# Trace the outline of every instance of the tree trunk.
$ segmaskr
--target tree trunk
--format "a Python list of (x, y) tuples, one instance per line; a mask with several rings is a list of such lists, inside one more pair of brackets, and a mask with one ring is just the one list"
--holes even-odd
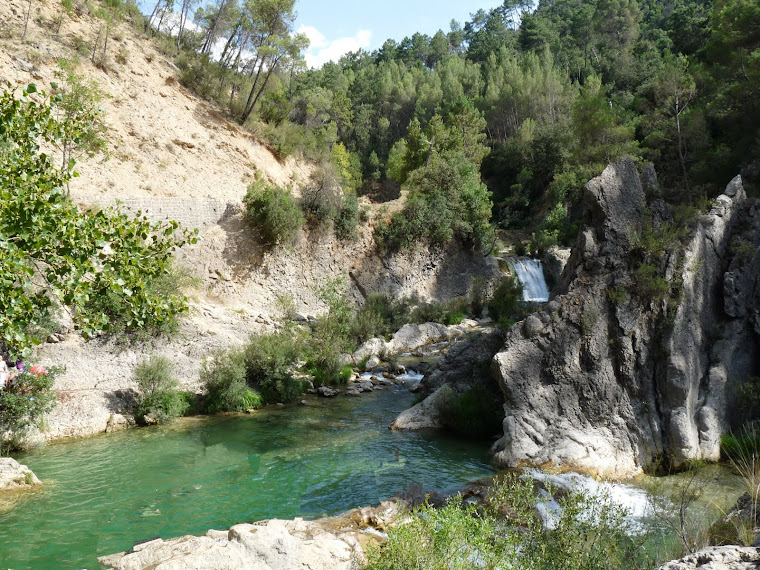
[(28, 5), (27, 12), (25, 17), (23, 34), (21, 39), (24, 40), (26, 36), (28, 27), (28, 22), (30, 18), (31, 6), (32, 0), (29, 0)]
[(102, 24), (101, 24), (98, 31), (93, 48), (91, 60), (92, 63), (95, 64), (95, 60), (97, 52), (97, 49), (101, 35), (102, 31)]

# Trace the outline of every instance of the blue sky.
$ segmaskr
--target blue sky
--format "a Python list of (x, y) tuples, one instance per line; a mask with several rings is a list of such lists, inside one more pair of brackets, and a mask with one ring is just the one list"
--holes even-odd
[(306, 55), (308, 65), (317, 67), (326, 61), (338, 59), (342, 54), (362, 48), (370, 51), (379, 48), (387, 38), (392, 38), (398, 41), (417, 32), (433, 35), (438, 29), (448, 32), (450, 19), (456, 19), (462, 24), (469, 19), (470, 14), (481, 8), (490, 9), (501, 4), (502, 0), (477, 0), (473, 2), (464, 2), (453, 0), (387, 0), (383, 1), (353, 0), (296, 0), (297, 17), (295, 29), (304, 33), (311, 39), (311, 46)]

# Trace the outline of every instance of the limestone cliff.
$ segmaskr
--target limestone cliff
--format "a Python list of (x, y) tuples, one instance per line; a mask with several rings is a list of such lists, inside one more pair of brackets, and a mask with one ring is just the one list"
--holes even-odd
[[(646, 206), (643, 183), (632, 160), (624, 159), (587, 184), (585, 223), (557, 288), (558, 294), (541, 312), (516, 325), (506, 336), (504, 347), (492, 360), (492, 369), (505, 395), (504, 436), (495, 444), (496, 460), (503, 466), (552, 464), (581, 469), (612, 477), (627, 477), (660, 462), (676, 467), (691, 459), (718, 459), (721, 433), (727, 428), (726, 383), (741, 382), (758, 369), (760, 329), (759, 322), (760, 205), (748, 199), (738, 176), (715, 201), (709, 213), (700, 216), (680, 235), (677, 245), (664, 249), (654, 265), (644, 265), (648, 237), (672, 235), (676, 226), (671, 209), (659, 201)], [(733, 238), (742, 240), (741, 256), (729, 247)]]

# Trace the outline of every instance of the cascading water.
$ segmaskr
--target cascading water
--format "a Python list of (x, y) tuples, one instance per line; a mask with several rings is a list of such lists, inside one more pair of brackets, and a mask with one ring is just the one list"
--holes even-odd
[(523, 300), (533, 302), (547, 302), (549, 297), (549, 291), (544, 276), (542, 264), (538, 259), (530, 259), (510, 258), (508, 262), (515, 273), (523, 289)]

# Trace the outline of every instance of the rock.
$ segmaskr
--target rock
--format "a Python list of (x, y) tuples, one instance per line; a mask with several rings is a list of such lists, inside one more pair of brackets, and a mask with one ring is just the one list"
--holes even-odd
[(361, 390), (359, 390), (352, 388), (350, 388), (345, 391), (346, 396), (357, 397), (361, 395)]
[(28, 73), (32, 73), (35, 69), (34, 65), (27, 61), (20, 58), (15, 57), (14, 60), (17, 68), (23, 71)]
[(388, 353), (395, 354), (406, 352), (410, 352), (415, 349), (425, 345), (442, 341), (448, 340), (451, 336), (448, 326), (438, 323), (424, 323), (422, 324), (406, 324), (394, 334), (392, 339), (387, 344), (386, 349)]
[(292, 521), (274, 519), (251, 524), (234, 525), (225, 535), (217, 531), (209, 531), (205, 537), (187, 536), (167, 540), (157, 539), (138, 546), (131, 551), (100, 557), (99, 561), (104, 567), (121, 570), (167, 570), (185, 568), (197, 570), (350, 570), (353, 566), (355, 558), (361, 558), (362, 550), (354, 532), (335, 534), (326, 530), (322, 525), (297, 518)]
[(33, 487), (42, 483), (36, 476), (26, 465), (19, 464), (15, 459), (8, 457), (0, 457), (0, 491), (5, 490)]
[(144, 425), (156, 425), (160, 423), (159, 418), (153, 414), (149, 413), (150, 414), (146, 414), (143, 418), (143, 421)]
[(291, 317), (293, 321), (301, 323), (305, 323), (308, 322), (308, 317), (300, 313), (294, 313)]
[(353, 510), (348, 513), (350, 519), (356, 523), (361, 528), (371, 528), (382, 531), (386, 531), (398, 520), (399, 516), (402, 512), (402, 507), (397, 500), (386, 500), (376, 507), (363, 507)]
[(445, 426), (444, 419), (442, 416), (442, 412), (456, 394), (449, 384), (444, 384), (432, 394), (419, 403), (404, 411), (391, 423), (390, 428), (396, 430), (440, 429)]
[(105, 432), (109, 433), (126, 429), (135, 424), (132, 418), (119, 413), (113, 413), (109, 418), (106, 427)]
[(302, 406), (306, 406), (310, 405), (310, 402), (307, 400), (301, 400), (300, 403)]
[(659, 567), (658, 570), (756, 570), (760, 564), (760, 548), (737, 546), (714, 546), (705, 548), (678, 560), (668, 562)]
[(340, 392), (339, 390), (331, 388), (327, 386), (320, 386), (317, 390), (317, 394), (320, 396), (329, 398), (337, 396)]
[(367, 361), (365, 365), (365, 370), (371, 370), (378, 367), (381, 363), (381, 362), (380, 358), (376, 355), (372, 355)]
[(538, 334), (544, 329), (544, 325), (540, 318), (534, 314), (527, 317), (524, 322), (523, 331), (524, 335), (528, 338), (532, 338)]
[(352, 355), (353, 364), (358, 365), (364, 360), (374, 356), (376, 357), (385, 354), (386, 346), (384, 339), (380, 338), (370, 338), (361, 345)]
[[(493, 446), (496, 462), (503, 467), (550, 464), (613, 478), (628, 478), (663, 458), (675, 467), (694, 459), (718, 460), (720, 436), (727, 423), (725, 387), (728, 379), (757, 376), (756, 343), (750, 316), (760, 305), (759, 269), (749, 259), (732, 258), (728, 247), (735, 232), (741, 230), (750, 252), (760, 247), (760, 226), (751, 215), (740, 180), (734, 179), (711, 213), (700, 217), (683, 251), (670, 255), (657, 270), (669, 278), (675, 293), (667, 305), (642, 293), (631, 257), (635, 244), (631, 239), (644, 224), (644, 192), (632, 160), (624, 159), (587, 184), (585, 222), (555, 293), (542, 316), (532, 315), (506, 333), (502, 349), (492, 360), (492, 370), (506, 399), (502, 438)], [(672, 211), (663, 203), (653, 203), (650, 225), (656, 228), (672, 222)], [(742, 300), (725, 303), (726, 291)], [(665, 318), (671, 323), (667, 328), (660, 325)], [(737, 223), (743, 217), (752, 223)], [(726, 270), (733, 276), (724, 281)]]

